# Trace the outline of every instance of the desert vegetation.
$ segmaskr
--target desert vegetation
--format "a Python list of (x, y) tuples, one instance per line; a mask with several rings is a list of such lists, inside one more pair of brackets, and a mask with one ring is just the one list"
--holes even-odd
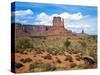
[(16, 51), (15, 55), (16, 61), (15, 59), (16, 65), (16, 72), (38, 72), (49, 71), (66, 70), (81, 69), (96, 68), (97, 66), (97, 37), (95, 36), (90, 36), (80, 37), (76, 36), (70, 37), (57, 36), (53, 37), (39, 36), (31, 36), (23, 37), (17, 36), (16, 39)]

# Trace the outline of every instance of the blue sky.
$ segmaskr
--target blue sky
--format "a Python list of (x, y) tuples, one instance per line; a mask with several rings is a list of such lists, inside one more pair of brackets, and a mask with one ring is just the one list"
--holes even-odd
[(14, 15), (15, 17), (15, 22), (16, 22), (24, 24), (39, 25), (49, 25), (51, 26), (52, 24), (52, 20), (54, 16), (59, 16), (63, 18), (64, 18), (64, 20), (65, 28), (66, 28), (73, 31), (74, 32), (80, 33), (82, 30), (83, 28), (85, 32), (89, 34), (97, 34), (97, 7), (91, 6), (85, 6), (73, 5), (55, 4), (39, 3), (23, 2), (15, 2), (15, 6), (14, 8), (14, 3), (12, 3), (12, 9), (11, 7), (12, 15), (11, 13), (12, 19), (12, 23), (14, 20)]

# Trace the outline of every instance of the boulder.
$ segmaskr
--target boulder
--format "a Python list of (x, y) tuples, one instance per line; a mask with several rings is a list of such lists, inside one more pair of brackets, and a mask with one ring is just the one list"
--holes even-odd
[(94, 58), (90, 56), (84, 56), (82, 57), (84, 61), (88, 62), (90, 64), (94, 64), (95, 62)]

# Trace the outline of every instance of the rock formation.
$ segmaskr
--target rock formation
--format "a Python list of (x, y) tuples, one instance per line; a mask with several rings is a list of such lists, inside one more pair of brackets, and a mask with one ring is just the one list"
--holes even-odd
[(22, 25), (18, 23), (15, 24), (16, 28), (16, 33), (27, 34), (35, 36), (42, 36), (55, 35), (62, 35), (66, 36), (67, 34), (67, 36), (74, 35), (74, 33), (71, 33), (73, 32), (67, 29), (65, 29), (64, 24), (64, 19), (63, 19), (60, 17), (53, 17), (53, 26), (43, 25)]

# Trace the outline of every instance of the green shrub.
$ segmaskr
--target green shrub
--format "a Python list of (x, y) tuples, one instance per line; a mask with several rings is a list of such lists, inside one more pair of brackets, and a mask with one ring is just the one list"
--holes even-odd
[(65, 42), (64, 41), (64, 45), (68, 50), (69, 45), (70, 46), (71, 43), (67, 38)]
[(24, 63), (31, 62), (32, 62), (32, 59), (28, 58), (24, 59), (19, 60)]
[(15, 63), (15, 67), (18, 69), (24, 66), (23, 64), (19, 63)]
[(87, 45), (85, 41), (83, 40), (78, 42), (80, 43), (80, 44), (83, 50), (86, 49)]
[(52, 64), (47, 64), (49, 63), (45, 64), (41, 64), (40, 67), (44, 69), (44, 71), (52, 71), (56, 70), (56, 67), (51, 65)]
[(46, 36), (29, 36), (34, 39), (35, 38), (43, 39), (46, 40)]
[(56, 63), (55, 65), (57, 70), (62, 70), (66, 69), (68, 65), (66, 64)]
[(52, 56), (49, 54), (48, 54), (43, 58), (46, 59), (52, 59)]
[(50, 48), (48, 48), (47, 51), (49, 54), (52, 54), (52, 49)]
[(33, 48), (33, 46), (31, 40), (28, 38), (22, 37), (24, 38), (16, 38), (16, 49), (22, 49)]
[(75, 57), (77, 61), (80, 61), (82, 59), (80, 55), (76, 55)]
[(36, 54), (42, 54), (42, 53), (41, 49), (37, 48), (36, 50)]
[(72, 68), (76, 67), (78, 65), (75, 63), (71, 63), (70, 66)]
[(29, 70), (31, 70), (35, 68), (36, 68), (36, 64), (34, 63), (29, 65)]
[(52, 67), (50, 64), (43, 64), (42, 66), (45, 70), (46, 71), (50, 71)]
[(49, 64), (38, 64), (34, 63), (29, 65), (29, 70), (33, 72), (39, 72), (40, 70), (43, 71), (52, 71), (56, 70), (56, 67)]

